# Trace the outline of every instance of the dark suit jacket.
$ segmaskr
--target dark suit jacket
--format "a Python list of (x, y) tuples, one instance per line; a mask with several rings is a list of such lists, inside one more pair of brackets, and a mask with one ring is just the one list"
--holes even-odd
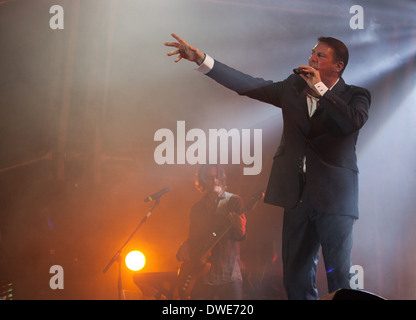
[(275, 155), (264, 202), (286, 208), (294, 208), (298, 202), (300, 193), (299, 170), (304, 156), (306, 156), (306, 175), (310, 202), (319, 213), (348, 215), (358, 218), (358, 173), (356, 153), (356, 144), (360, 128), (367, 122), (371, 98), (370, 93), (366, 89), (354, 86), (346, 85), (342, 77), (332, 90), (328, 90), (320, 100), (318, 108), (312, 117), (308, 115), (306, 94), (307, 84), (300, 76), (293, 74), (283, 81), (275, 82), (253, 77), (231, 68), (215, 60), (214, 67), (207, 75), (224, 86), (238, 93), (273, 105), (282, 109), (283, 121), (284, 122), (282, 139)]

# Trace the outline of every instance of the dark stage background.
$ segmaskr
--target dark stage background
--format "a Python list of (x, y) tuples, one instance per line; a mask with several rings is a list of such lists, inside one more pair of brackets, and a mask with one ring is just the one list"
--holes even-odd
[[(143, 201), (145, 197), (167, 186), (172, 188), (122, 253), (138, 248), (147, 256), (147, 263), (140, 273), (175, 272), (179, 265), (175, 258), (176, 250), (187, 234), (189, 207), (201, 197), (194, 185), (194, 175), (198, 166), (187, 163), (158, 165), (153, 153), (161, 142), (153, 140), (156, 130), (167, 128), (176, 133), (177, 121), (185, 121), (187, 129), (258, 129), (262, 130), (262, 171), (257, 175), (243, 175), (244, 163), (226, 164), (229, 191), (240, 194), (247, 202), (249, 196), (266, 185), (273, 155), (280, 139), (281, 114), (279, 109), (240, 97), (194, 71), (194, 65), (187, 62), (174, 63), (163, 43), (171, 40), (172, 31), (210, 55), (245, 72), (267, 79), (280, 80), (288, 76), (293, 68), (306, 63), (317, 37), (323, 35), (341, 38), (350, 49), (350, 62), (344, 75), (345, 82), (369, 88), (373, 98), (369, 121), (361, 132), (358, 147), (360, 174), (360, 219), (356, 224), (352, 262), (364, 269), (364, 289), (389, 299), (416, 299), (415, 177), (416, 101), (415, 61), (416, 45), (416, 1), (242, 0), (147, 0), (35, 0), (0, 1), (0, 280), (13, 284), (13, 299), (117, 299), (118, 266), (115, 262), (105, 274), (103, 269), (148, 211), (151, 205)], [(285, 299), (281, 278), (280, 244), (282, 209), (261, 203), (248, 218), (248, 239), (241, 245), (246, 280), (246, 297), (252, 299)], [(154, 296), (152, 290), (139, 289), (133, 280), (133, 274), (122, 265), (123, 288), (128, 299), (144, 299)], [(64, 289), (51, 289), (49, 268), (58, 264), (64, 268)], [(49, 13), (54, 4), (64, 9), (64, 29), (52, 29), (49, 23), (56, 13)], [(355, 12), (349, 13), (354, 4), (363, 8), (363, 28), (353, 29)], [(321, 262), (317, 280), (321, 296), (328, 294)]]

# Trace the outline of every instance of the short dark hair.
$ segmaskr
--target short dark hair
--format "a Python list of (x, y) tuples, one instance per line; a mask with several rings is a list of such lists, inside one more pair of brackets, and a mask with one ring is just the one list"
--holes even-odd
[(217, 178), (220, 182), (221, 187), (226, 190), (226, 174), (224, 169), (221, 165), (217, 164), (204, 164), (202, 165), (201, 165), (196, 175), (195, 184), (198, 190), (202, 192), (206, 192), (206, 173), (209, 167), (215, 167), (217, 170)]
[(317, 41), (325, 43), (334, 50), (335, 56), (335, 61), (341, 61), (344, 63), (344, 67), (341, 71), (340, 73), (341, 75), (344, 71), (348, 63), (349, 59), (349, 52), (347, 46), (341, 41), (337, 39), (330, 37), (319, 37)]

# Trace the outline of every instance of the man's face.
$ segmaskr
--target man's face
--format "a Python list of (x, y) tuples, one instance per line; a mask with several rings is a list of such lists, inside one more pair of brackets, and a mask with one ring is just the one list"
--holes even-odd
[(338, 61), (339, 62), (334, 62), (334, 50), (329, 46), (325, 43), (319, 42), (312, 50), (311, 56), (309, 58), (309, 65), (314, 68), (318, 70), (322, 79), (330, 77), (334, 77), (334, 73), (338, 74), (338, 72), (342, 70), (343, 63)]
[(209, 166), (206, 171), (205, 174), (206, 188), (207, 192), (212, 193), (210, 192), (219, 193), (221, 190), (221, 183), (218, 177), (218, 171), (216, 167), (214, 166)]

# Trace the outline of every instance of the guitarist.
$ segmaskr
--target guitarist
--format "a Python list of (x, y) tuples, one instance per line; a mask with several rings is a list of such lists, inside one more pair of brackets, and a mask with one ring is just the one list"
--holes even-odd
[[(181, 261), (195, 269), (192, 276), (199, 277), (196, 281), (189, 298), (194, 299), (212, 299), (233, 300), (242, 298), (242, 277), (240, 267), (240, 247), (239, 242), (245, 238), (246, 230), (246, 215), (241, 214), (243, 205), (240, 197), (225, 191), (226, 186), (225, 181), (226, 176), (223, 168), (218, 165), (201, 165), (196, 178), (196, 184), (198, 188), (204, 195), (202, 199), (192, 206), (190, 216), (190, 221), (188, 239), (179, 247), (176, 258)], [(200, 257), (201, 252), (204, 252), (206, 241), (214, 231), (231, 223), (232, 227), (210, 251), (209, 257)], [(204, 267), (207, 272), (200, 272)]]

